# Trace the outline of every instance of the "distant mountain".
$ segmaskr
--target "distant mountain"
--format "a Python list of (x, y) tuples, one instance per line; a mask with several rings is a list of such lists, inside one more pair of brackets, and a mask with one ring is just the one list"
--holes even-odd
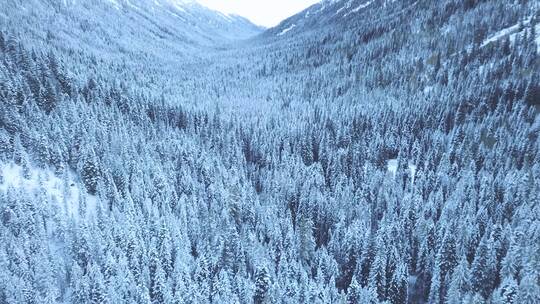
[(342, 21), (346, 19), (358, 17), (358, 15), (369, 9), (370, 6), (374, 6), (375, 1), (363, 0), (326, 0), (320, 2), (289, 18), (280, 23), (278, 26), (267, 31), (267, 34), (271, 35), (282, 36), (295, 32), (299, 32), (303, 30), (309, 29), (313, 30), (329, 23)]
[[(119, 50), (126, 52), (136, 49), (147, 52), (153, 49), (168, 50), (180, 48), (180, 51), (194, 50), (201, 46), (213, 46), (236, 40), (247, 39), (261, 32), (262, 28), (239, 16), (223, 14), (205, 7), (192, 0), (91, 0), (87, 1), (73, 0), (15, 0), (0, 2), (0, 27), (13, 29), (39, 43), (44, 40), (61, 48), (88, 49), (111, 52)], [(47, 24), (36, 28), (35, 24)]]
[(380, 19), (389, 18), (400, 13), (404, 13), (418, 5), (420, 1), (410, 0), (397, 1), (395, 0), (324, 0), (285, 20), (276, 27), (268, 30), (265, 34), (271, 36), (286, 36), (296, 32), (316, 31), (333, 24), (350, 25), (358, 24), (363, 21), (372, 22), (376, 22)]

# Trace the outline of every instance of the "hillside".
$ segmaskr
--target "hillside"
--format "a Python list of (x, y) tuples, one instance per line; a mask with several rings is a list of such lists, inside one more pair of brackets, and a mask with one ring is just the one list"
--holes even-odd
[[(141, 53), (150, 55), (154, 52), (160, 53), (166, 50), (177, 56), (194, 53), (202, 47), (219, 45), (231, 41), (247, 39), (260, 33), (263, 29), (253, 24), (243, 17), (224, 14), (204, 7), (194, 1), (186, 0), (92, 0), (88, 1), (68, 0), (13, 0), (0, 3), (3, 17), (0, 21), (3, 27), (19, 33), (36, 44), (42, 43), (71, 51), (82, 51), (86, 53), (104, 53), (102, 55), (119, 57), (134, 53)], [(35, 26), (38, 24), (46, 24), (46, 26)]]

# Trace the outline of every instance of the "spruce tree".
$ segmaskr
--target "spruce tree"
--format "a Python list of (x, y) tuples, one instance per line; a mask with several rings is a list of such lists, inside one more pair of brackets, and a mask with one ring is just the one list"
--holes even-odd
[(99, 268), (96, 264), (92, 264), (89, 269), (88, 277), (89, 281), (89, 303), (94, 304), (105, 304), (109, 303), (108, 298), (107, 292), (104, 279), (102, 274)]
[(531, 304), (536, 303), (540, 303), (540, 289), (538, 283), (537, 277), (533, 274), (525, 274), (520, 283), (517, 292), (516, 303)]
[(255, 292), (253, 300), (255, 304), (260, 304), (265, 303), (270, 287), (270, 276), (266, 267), (259, 267), (255, 276)]
[(471, 290), (480, 294), (486, 299), (492, 291), (492, 285), (494, 280), (493, 263), (494, 262), (489, 259), (491, 239), (490, 241), (485, 235), (480, 242), (477, 249), (474, 260), (471, 266)]
[(82, 160), (81, 173), (82, 179), (88, 193), (93, 195), (97, 193), (96, 192), (98, 187), (98, 183), (100, 179), (100, 174), (98, 164), (95, 155), (92, 150), (86, 152), (83, 161)]

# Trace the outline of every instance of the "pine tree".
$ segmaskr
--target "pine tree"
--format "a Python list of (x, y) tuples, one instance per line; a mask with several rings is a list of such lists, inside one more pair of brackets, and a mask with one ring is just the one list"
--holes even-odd
[(313, 234), (313, 223), (311, 219), (304, 215), (300, 220), (299, 225), (299, 229), (298, 233), (299, 237), (299, 251), (300, 257), (303, 262), (308, 263), (313, 260), (316, 245)]
[(402, 262), (399, 262), (395, 269), (390, 282), (388, 289), (388, 298), (390, 302), (395, 304), (402, 303), (406, 303), (408, 299), (407, 288), (408, 290), (408, 272), (406, 264)]
[(151, 282), (150, 294), (151, 304), (162, 304), (166, 303), (166, 299), (170, 298), (170, 295), (168, 295), (168, 290), (166, 286), (166, 280), (165, 273), (163, 270), (159, 261), (155, 261), (152, 263), (156, 263), (155, 269), (153, 272)]
[(524, 99), (527, 104), (532, 105), (539, 105), (540, 103), (540, 83), (539, 85), (537, 81), (535, 84), (532, 80), (527, 86), (527, 87), (524, 94)]
[(21, 164), (22, 175), (26, 180), (30, 180), (32, 177), (32, 173), (30, 161), (29, 162), (28, 155), (25, 153), (23, 153), (22, 156), (20, 166)]
[(369, 279), (369, 288), (373, 289), (377, 293), (379, 301), (384, 301), (387, 299), (387, 295), (386, 290), (387, 286), (386, 277), (387, 279), (386, 270), (387, 266), (386, 253), (379, 249), (372, 264)]
[(540, 303), (540, 290), (537, 278), (534, 274), (526, 274), (521, 281), (518, 288), (516, 303), (527, 304)]
[(53, 266), (49, 258), (45, 252), (41, 251), (35, 258), (34, 265), (35, 269), (34, 280), (35, 291), (40, 299), (40, 302), (45, 303), (56, 303), (56, 299), (59, 295), (59, 291), (53, 275)]
[(213, 284), (213, 289), (212, 302), (217, 303), (225, 303), (223, 304), (231, 303), (229, 304), (239, 303), (239, 300), (236, 294), (232, 292), (231, 287), (231, 281), (229, 275), (227, 271), (221, 271), (218, 276), (215, 277)]
[(498, 290), (498, 296), (500, 299), (500, 303), (507, 304), (512, 304), (517, 303), (517, 299), (518, 285), (517, 283), (513, 278), (509, 277), (505, 277), (502, 282), (500, 287)]
[(312, 165), (314, 161), (313, 149), (310, 138), (307, 138), (303, 140), (302, 139), (300, 148), (301, 154), (303, 160), (305, 165), (308, 166)]
[(486, 302), (482, 295), (478, 293), (475, 293), (472, 297), (472, 299), (467, 301), (463, 301), (466, 303), (475, 304), (486, 304)]
[(42, 84), (40, 87), (37, 99), (39, 107), (48, 114), (55, 108), (58, 101), (58, 98), (55, 90), (48, 75), (43, 78)]
[(13, 154), (12, 158), (15, 163), (21, 165), (23, 161), (25, 150), (22, 144), (19, 134), (16, 134), (13, 139)]
[(207, 257), (204, 255), (198, 257), (197, 266), (195, 272), (195, 281), (197, 285), (197, 293), (200, 298), (204, 301), (209, 301), (211, 295), (210, 292), (210, 287), (211, 272), (209, 263)]
[(452, 271), (457, 264), (457, 260), (454, 237), (453, 237), (451, 232), (447, 232), (443, 239), (436, 258), (436, 262), (440, 270), (441, 277), (443, 278)]
[(70, 299), (70, 303), (77, 304), (83, 304), (90, 303), (90, 287), (87, 280), (87, 277), (83, 275), (82, 270), (77, 263), (74, 263), (72, 268), (71, 275), (70, 290), (71, 288)]
[[(446, 295), (448, 287), (451, 282), (449, 282), (453, 270), (457, 263), (457, 259), (455, 251), (455, 246), (454, 239), (450, 232), (446, 232), (444, 237), (440, 245), (435, 261), (435, 266), (437, 270), (434, 273), (432, 279), (432, 288), (430, 293), (436, 293), (438, 302), (442, 302)], [(435, 273), (437, 273), (438, 278), (435, 278)], [(434, 287), (438, 290), (433, 290)], [(431, 294), (430, 297), (431, 300)]]
[(97, 189), (100, 178), (99, 168), (93, 151), (91, 151), (86, 153), (83, 161), (81, 171), (82, 169), (81, 175), (85, 186), (89, 194), (96, 194)]
[(450, 283), (446, 297), (445, 303), (450, 304), (458, 304), (462, 303), (463, 296), (468, 290), (469, 280), (469, 274), (468, 263), (466, 257), (462, 257), (459, 263), (455, 269), (454, 269)]
[(92, 264), (89, 269), (88, 277), (89, 279), (89, 303), (94, 304), (104, 304), (108, 303), (108, 297), (103, 276), (99, 268), (96, 264)]
[(241, 245), (238, 234), (233, 226), (229, 226), (226, 232), (225, 238), (223, 242), (223, 246), (221, 258), (221, 264), (224, 269), (231, 271), (235, 274), (239, 269), (239, 264), (241, 264), (242, 254)]
[(442, 294), (441, 289), (442, 289), (441, 282), (441, 275), (438, 269), (433, 273), (432, 277), (428, 302), (433, 304), (437, 304), (441, 303)]
[(255, 292), (253, 300), (255, 304), (260, 304), (264, 303), (270, 288), (270, 283), (271, 283), (269, 274), (267, 268), (263, 266), (258, 269), (255, 278)]
[(493, 262), (489, 259), (490, 251), (492, 241), (485, 236), (484, 236), (481, 241), (477, 249), (474, 260), (471, 266), (471, 290), (480, 294), (486, 299), (491, 293), (494, 279)]
[(0, 51), (4, 52), (6, 48), (6, 45), (4, 33), (1, 30), (0, 33)]
[(38, 158), (40, 165), (47, 165), (51, 162), (51, 158), (48, 140), (44, 135), (40, 135), (38, 141), (37, 146), (37, 150)]
[(354, 278), (354, 275), (347, 291), (347, 303), (352, 304), (357, 304), (359, 303), (361, 287), (358, 283), (355, 276)]
[(0, 130), (0, 160), (7, 160), (13, 152), (12, 153), (13, 147), (13, 146), (10, 134), (6, 131), (4, 130)]

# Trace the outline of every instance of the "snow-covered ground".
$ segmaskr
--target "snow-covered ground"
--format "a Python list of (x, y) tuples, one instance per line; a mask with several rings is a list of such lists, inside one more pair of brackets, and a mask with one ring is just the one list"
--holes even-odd
[(75, 219), (79, 219), (79, 205), (84, 196), (86, 203), (87, 214), (93, 214), (96, 208), (97, 201), (96, 197), (88, 194), (83, 190), (84, 188), (77, 180), (75, 174), (71, 172), (66, 172), (64, 177), (59, 177), (52, 170), (30, 167), (27, 172), (20, 166), (12, 163), (0, 163), (0, 194), (5, 193), (10, 189), (21, 190), (29, 196), (37, 197), (41, 195), (45, 195), (49, 203), (58, 205), (65, 214)]
[(120, 5), (117, 1), (118, 0), (108, 0), (113, 6), (115, 9), (120, 10), (121, 6)]
[(352, 10), (343, 16), (343, 17), (347, 17), (348, 15), (356, 13), (372, 4), (372, 1), (369, 1), (362, 4), (356, 8)]
[(279, 36), (285, 35), (288, 32), (296, 27), (296, 24), (293, 24), (287, 28), (283, 30), (279, 33), (276, 35)]
[[(484, 40), (484, 41), (481, 45), (482, 47), (486, 46), (491, 43), (495, 42), (503, 38), (508, 36), (512, 43), (518, 36), (523, 34), (524, 30), (530, 28), (530, 18), (522, 23), (523, 28), (520, 32), (520, 25), (519, 23), (509, 27), (503, 29), (492, 35), (488, 38)], [(540, 23), (535, 26), (536, 37), (535, 41), (539, 49), (540, 47)]]
[[(390, 174), (395, 177), (398, 167), (398, 160), (396, 159), (389, 159), (387, 162), (387, 169)], [(417, 166), (409, 163), (408, 166), (411, 175), (411, 179), (414, 184), (414, 180), (417, 169)]]

